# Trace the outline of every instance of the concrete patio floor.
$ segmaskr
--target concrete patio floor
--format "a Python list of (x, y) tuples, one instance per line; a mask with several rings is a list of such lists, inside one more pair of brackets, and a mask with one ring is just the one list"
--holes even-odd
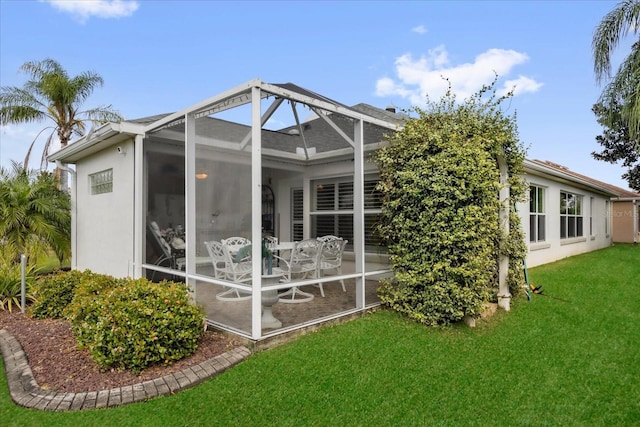
[[(355, 309), (356, 303), (355, 280), (349, 279), (345, 281), (345, 292), (339, 281), (324, 283), (324, 297), (321, 296), (320, 289), (315, 286), (303, 286), (302, 291), (315, 295), (311, 301), (298, 303), (287, 303), (279, 302), (273, 305), (273, 315), (282, 322), (283, 329), (311, 322)], [(222, 301), (216, 298), (216, 295), (224, 291), (224, 287), (207, 283), (201, 282), (196, 286), (196, 302), (204, 307), (208, 319), (215, 322), (249, 334), (251, 330), (251, 300), (237, 301)], [(380, 282), (376, 280), (367, 280), (365, 288), (365, 307), (370, 307), (378, 305), (380, 301), (376, 293)], [(277, 329), (263, 329), (263, 333), (269, 333)]]

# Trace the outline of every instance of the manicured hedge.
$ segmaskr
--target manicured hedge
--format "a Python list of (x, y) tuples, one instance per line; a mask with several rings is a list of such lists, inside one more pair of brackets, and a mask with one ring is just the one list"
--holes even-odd
[(97, 274), (88, 270), (82, 271), (73, 270), (47, 275), (39, 278), (35, 287), (38, 300), (30, 309), (32, 316), (40, 318), (65, 318), (71, 322), (72, 328), (80, 347), (89, 350), (92, 358), (101, 369), (127, 369), (136, 373), (153, 364), (174, 362), (193, 353), (204, 330), (204, 317), (200, 309), (191, 302), (188, 288), (182, 283), (164, 281), (158, 284), (145, 279), (118, 279), (107, 275)]
[(94, 279), (97, 275), (88, 270), (83, 271), (75, 270), (70, 271), (60, 271), (38, 277), (33, 288), (33, 290), (36, 301), (31, 307), (30, 314), (37, 318), (62, 318), (64, 309), (71, 303), (75, 291), (79, 284), (88, 282)]
[(200, 309), (191, 303), (187, 287), (183, 283), (167, 282), (155, 283), (145, 279), (119, 280), (111, 283), (107, 280), (91, 281), (80, 285), (66, 313), (72, 324), (72, 328), (81, 347), (88, 349), (94, 361), (103, 369), (126, 369), (137, 373), (149, 366), (159, 363), (170, 363), (192, 354), (197, 349), (198, 341), (203, 333), (204, 318)]

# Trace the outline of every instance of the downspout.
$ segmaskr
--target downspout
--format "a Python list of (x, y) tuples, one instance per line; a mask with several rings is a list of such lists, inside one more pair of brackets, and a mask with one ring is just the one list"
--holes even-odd
[(510, 311), (510, 303), (511, 295), (509, 291), (507, 279), (509, 267), (509, 257), (505, 252), (504, 248), (505, 244), (505, 239), (509, 238), (510, 227), (509, 220), (510, 192), (508, 167), (504, 157), (504, 152), (497, 156), (500, 176), (500, 183), (499, 198), (500, 202), (499, 221), (502, 239), (501, 239), (499, 249), (499, 279), (498, 306), (506, 311)]
[(59, 160), (56, 160), (56, 167), (61, 170), (69, 172), (72, 177), (72, 182), (70, 190), (71, 196), (71, 268), (76, 270), (77, 264), (76, 254), (77, 242), (76, 230), (77, 212), (77, 194), (76, 171), (70, 168)]

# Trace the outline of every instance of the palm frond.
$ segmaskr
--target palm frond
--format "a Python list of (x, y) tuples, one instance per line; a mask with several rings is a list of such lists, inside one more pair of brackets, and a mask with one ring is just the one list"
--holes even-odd
[(592, 40), (592, 49), (594, 60), (594, 70), (598, 82), (610, 77), (611, 73), (611, 59), (612, 53), (619, 44), (622, 39), (628, 35), (630, 28), (635, 33), (637, 32), (640, 13), (640, 2), (637, 0), (626, 0), (617, 4), (615, 8), (605, 16), (595, 30)]

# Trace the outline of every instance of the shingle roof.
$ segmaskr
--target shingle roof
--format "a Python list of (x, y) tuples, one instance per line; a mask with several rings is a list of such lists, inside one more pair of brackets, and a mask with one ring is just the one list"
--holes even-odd
[[(317, 117), (300, 124), (308, 147), (315, 147), (317, 153), (348, 147), (348, 143), (323, 119)], [(298, 126), (290, 126), (275, 132), (275, 135), (263, 135), (263, 142), (265, 147), (295, 152), (295, 146), (302, 146), (302, 140), (300, 135), (296, 133)], [(365, 104), (357, 104), (349, 109), (401, 125), (405, 117)], [(385, 136), (393, 131), (370, 123), (364, 123), (364, 138), (365, 144), (378, 143), (385, 140)], [(332, 113), (326, 116), (348, 136), (353, 138), (354, 128), (354, 121), (342, 115)], [(286, 135), (292, 139), (282, 139), (281, 135)]]
[(166, 113), (164, 114), (160, 114), (129, 120), (125, 120), (125, 121), (138, 124), (142, 124), (144, 125), (153, 123), (173, 113)]
[(573, 176), (600, 186), (610, 190), (618, 194), (622, 198), (640, 198), (640, 193), (638, 193), (625, 189), (603, 182), (582, 174), (572, 171), (566, 167), (556, 163), (549, 161), (544, 161), (535, 159), (531, 161), (550, 168), (551, 168), (569, 175)]

